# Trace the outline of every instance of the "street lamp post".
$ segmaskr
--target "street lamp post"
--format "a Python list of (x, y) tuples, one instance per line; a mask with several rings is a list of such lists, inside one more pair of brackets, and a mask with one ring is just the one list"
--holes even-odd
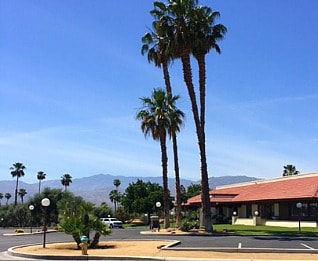
[(302, 204), (303, 203), (299, 202), (296, 204), (296, 206), (298, 210), (298, 226), (299, 234), (301, 231), (301, 226), (300, 222), (301, 218), (301, 212)]
[(47, 223), (47, 208), (50, 204), (50, 199), (46, 198), (43, 198), (41, 202), (42, 207), (43, 205), (44, 210), (44, 214), (43, 231), (43, 248), (45, 248), (46, 239)]
[(30, 232), (32, 235), (32, 231), (33, 219), (33, 215), (34, 205), (30, 204), (32, 205), (29, 205), (30, 215), (31, 213), (30, 224)]

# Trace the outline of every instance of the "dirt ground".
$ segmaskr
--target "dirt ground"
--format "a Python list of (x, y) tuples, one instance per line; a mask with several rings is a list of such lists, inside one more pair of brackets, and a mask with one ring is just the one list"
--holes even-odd
[[(228, 253), (209, 251), (186, 251), (166, 250), (161, 248), (164, 246), (169, 245), (174, 241), (156, 241), (150, 240), (146, 241), (101, 241), (99, 244), (100, 248), (96, 249), (88, 249), (88, 256), (104, 256), (121, 257), (128, 256), (132, 257), (136, 256), (157, 257), (164, 257), (211, 258), (226, 260), (227, 259), (265, 260), (318, 260), (318, 254), (307, 254), (263, 253)], [(28, 246), (14, 249), (14, 252), (24, 253), (36, 255), (68, 256), (78, 256), (82, 255), (82, 251), (78, 250), (75, 243), (55, 243), (53, 244), (47, 244), (45, 249), (40, 245)]]

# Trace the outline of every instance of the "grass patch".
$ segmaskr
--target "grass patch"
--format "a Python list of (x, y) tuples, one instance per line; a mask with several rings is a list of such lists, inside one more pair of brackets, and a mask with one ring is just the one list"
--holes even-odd
[(318, 228), (301, 227), (301, 229), (300, 234), (297, 226), (297, 228), (280, 227), (268, 226), (256, 226), (240, 225), (218, 224), (217, 225), (213, 225), (213, 229), (218, 232), (219, 231), (225, 231), (230, 232), (236, 235), (289, 235), (300, 236), (298, 235), (307, 236), (318, 236)]

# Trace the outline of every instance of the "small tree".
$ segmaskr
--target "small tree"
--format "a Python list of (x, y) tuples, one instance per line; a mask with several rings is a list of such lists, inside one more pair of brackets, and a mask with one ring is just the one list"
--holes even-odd
[(186, 192), (187, 198), (189, 198), (199, 195), (201, 192), (201, 186), (202, 185), (198, 184), (191, 183), (187, 188), (187, 194)]
[(109, 194), (109, 197), (112, 203), (114, 203), (114, 209), (115, 215), (117, 211), (117, 207), (118, 203), (120, 200), (122, 196), (122, 194), (117, 190), (111, 190)]
[(24, 202), (23, 201), (24, 197), (27, 193), (27, 192), (24, 188), (20, 188), (18, 192), (18, 196), (19, 195), (21, 199), (21, 203), (23, 204)]
[(39, 171), (37, 174), (37, 178), (39, 181), (39, 191), (38, 191), (40, 194), (41, 190), (41, 181), (45, 179), (46, 178), (46, 174), (42, 171)]
[(12, 197), (10, 193), (5, 193), (5, 197), (7, 201), (6, 200), (6, 205), (8, 205), (8, 202), (11, 197)]
[[(121, 201), (121, 204), (124, 208), (126, 212), (133, 214), (137, 213), (138, 214), (143, 214), (147, 213), (148, 219), (148, 223), (150, 220), (150, 215), (157, 212), (156, 206), (156, 202), (162, 202), (163, 196), (162, 198), (163, 188), (159, 184), (155, 183), (148, 182), (146, 183), (139, 179), (138, 178), (136, 183), (131, 183), (126, 189)], [(172, 198), (168, 193), (169, 206), (172, 206)]]
[(61, 184), (64, 186), (65, 190), (66, 191), (67, 191), (67, 187), (71, 184), (69, 183), (72, 183), (72, 176), (69, 174), (64, 174), (61, 178)]
[(296, 175), (299, 174), (299, 171), (297, 171), (295, 166), (291, 164), (287, 164), (289, 165), (284, 166), (283, 175), (284, 176)]
[(100, 206), (99, 207), (95, 207), (94, 210), (94, 215), (98, 217), (99, 218), (111, 216), (113, 215), (113, 210), (112, 212), (111, 206), (110, 208), (106, 202), (102, 202)]
[[(101, 222), (98, 217), (93, 215), (94, 207), (93, 203), (83, 201), (81, 202), (76, 202), (76, 210), (69, 207), (69, 201), (64, 201), (59, 203), (60, 208), (64, 210), (59, 214), (60, 225), (66, 234), (72, 235), (74, 240), (77, 244), (79, 250), (81, 241), (80, 237), (83, 235), (87, 236), (89, 239), (88, 243), (90, 248), (96, 248), (99, 242), (100, 235), (109, 235), (111, 232), (107, 225)], [(94, 235), (93, 240), (90, 240), (90, 230), (96, 231)]]

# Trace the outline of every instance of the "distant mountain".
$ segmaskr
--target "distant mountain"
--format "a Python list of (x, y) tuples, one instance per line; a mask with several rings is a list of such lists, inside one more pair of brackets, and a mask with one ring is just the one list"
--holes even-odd
[[(136, 177), (116, 176), (108, 174), (99, 174), (88, 177), (78, 178), (72, 179), (72, 182), (68, 188), (68, 190), (79, 196), (83, 197), (85, 200), (90, 201), (98, 205), (103, 202), (105, 202), (111, 206), (112, 206), (108, 196), (111, 190), (115, 189), (113, 183), (114, 179), (119, 179), (121, 183), (118, 190), (123, 193), (130, 183), (134, 183), (139, 179), (148, 182), (162, 184), (162, 177)], [(209, 185), (211, 189), (217, 186), (226, 185), (250, 181), (256, 180), (256, 178), (244, 176), (224, 176), (222, 177), (213, 177), (209, 179)], [(11, 193), (12, 197), (9, 201), (9, 203), (14, 201), (14, 193), (16, 181), (14, 180), (10, 181), (6, 180), (4, 181), (0, 181), (0, 191), (3, 195), (8, 192)], [(19, 188), (25, 188), (28, 194), (23, 198), (26, 202), (28, 198), (38, 192), (38, 182), (32, 184), (24, 183), (23, 178), (19, 180)], [(64, 189), (60, 180), (45, 180), (41, 182), (41, 190), (46, 187)], [(175, 182), (173, 178), (169, 178), (168, 181), (170, 191), (173, 196), (175, 193)], [(195, 184), (199, 184), (199, 181), (195, 181), (186, 179), (181, 179), (181, 184), (187, 188), (191, 183)], [(6, 203), (6, 198), (2, 198), (2, 204)], [(19, 197), (17, 201), (21, 201)]]
[(222, 176), (220, 177), (213, 177), (209, 179), (209, 185), (210, 189), (214, 188), (218, 186), (228, 185), (240, 183), (253, 181), (258, 179), (254, 177), (242, 176)]

